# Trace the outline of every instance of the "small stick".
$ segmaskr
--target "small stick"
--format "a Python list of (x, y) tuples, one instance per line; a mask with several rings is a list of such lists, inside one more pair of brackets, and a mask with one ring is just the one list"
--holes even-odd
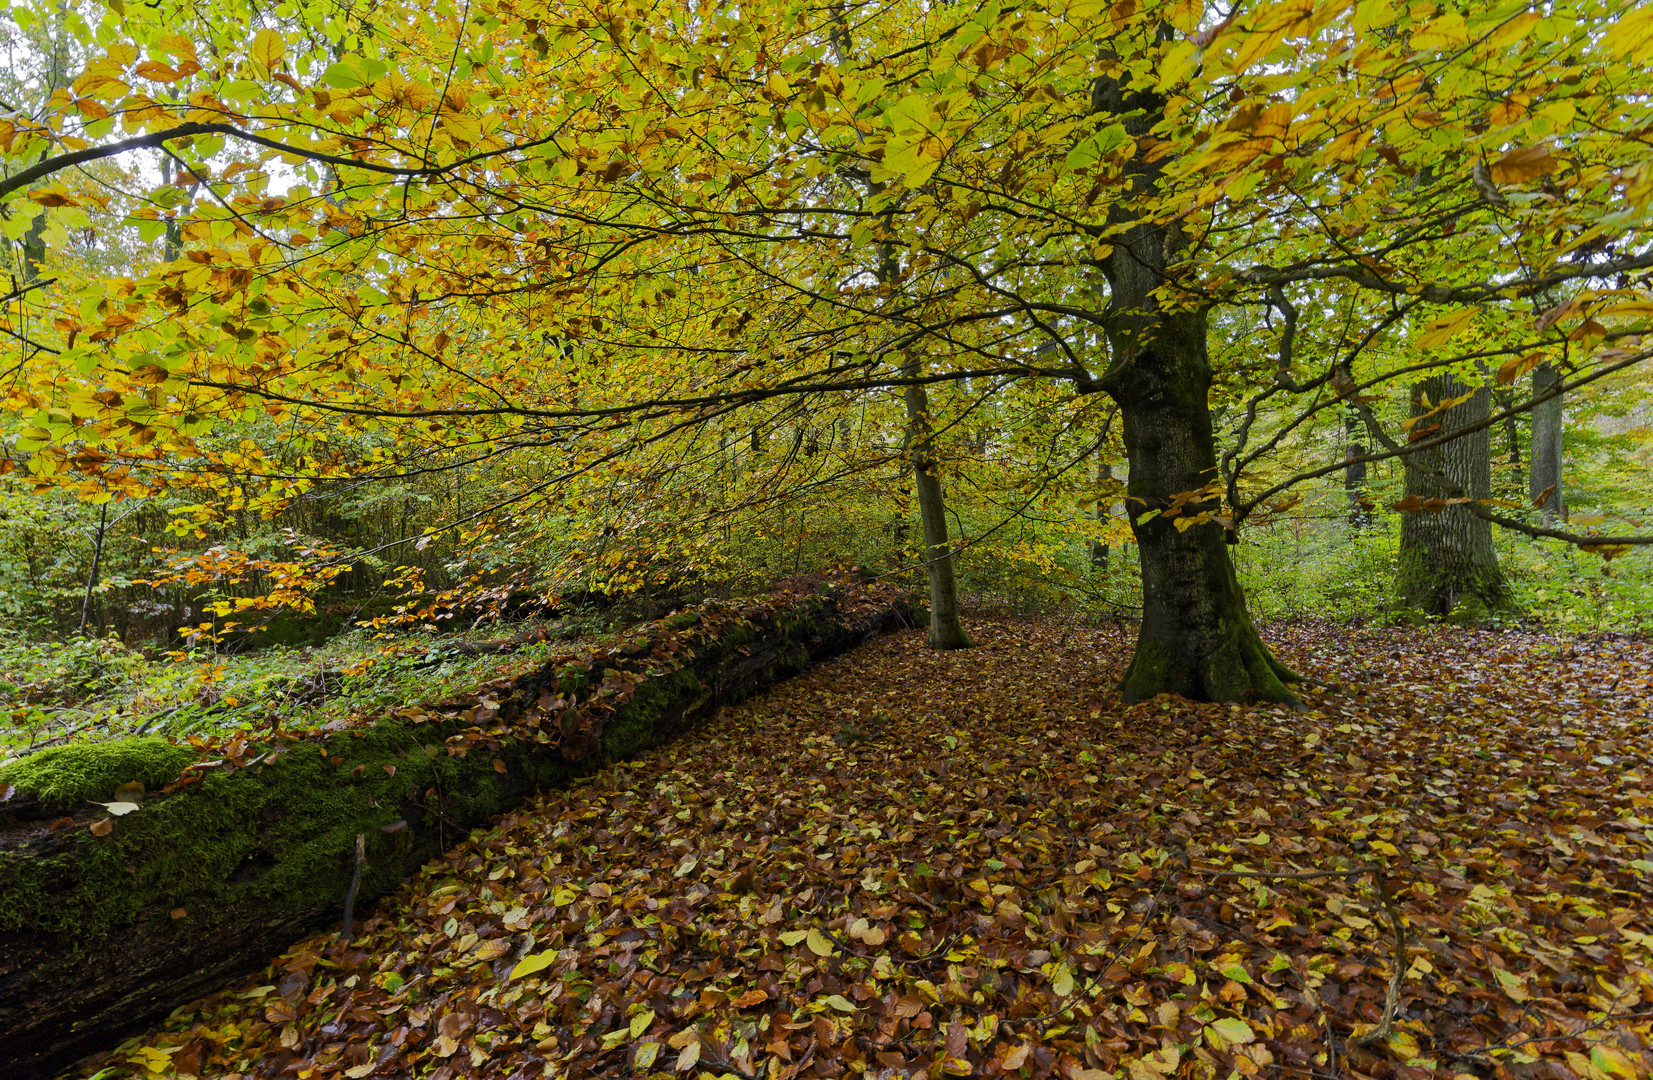
[(1394, 940), (1394, 955), (1393, 970), (1386, 993), (1382, 1022), (1372, 1031), (1350, 1041), (1354, 1045), (1363, 1045), (1387, 1038), (1392, 1031), (1405, 969), (1406, 943), (1405, 925), (1394, 903), (1381, 866), (1362, 866), (1344, 870), (1330, 870), (1295, 873), (1281, 873), (1230, 871), (1205, 874), (1206, 878), (1253, 878), (1269, 880), (1308, 880), (1331, 877), (1353, 877), (1369, 873), (1375, 883), (1379, 898), (1389, 919)]
[(340, 937), (341, 943), (348, 944), (352, 935), (353, 909), (359, 886), (362, 871), (365, 861), (365, 834), (357, 834), (355, 842), (354, 870), (344, 903), (343, 922)]

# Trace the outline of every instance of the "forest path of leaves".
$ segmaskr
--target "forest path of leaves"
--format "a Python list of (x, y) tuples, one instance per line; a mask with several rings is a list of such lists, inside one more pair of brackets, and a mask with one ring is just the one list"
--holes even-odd
[[(1310, 713), (1162, 700), (1124, 709), (1115, 691), (1128, 643), (1118, 632), (991, 620), (971, 627), (982, 648), (935, 654), (912, 632), (878, 641), (720, 716), (699, 732), (511, 815), (433, 864), (377, 909), (349, 948), (326, 934), (298, 944), (255, 982), (205, 1000), (104, 1062), (115, 1076), (384, 1077), (992, 1075), (1151, 1078), (1163, 1076), (1642, 1077), (1652, 1075), (1651, 649), (1645, 644), (1301, 624), (1272, 632), (1283, 657), (1329, 687), (1305, 691)], [(1372, 874), (1295, 881), (1211, 876), (1237, 867), (1278, 873), (1379, 864), (1409, 928), (1398, 1022), (1388, 1038), (1358, 1047), (1350, 1038), (1380, 1021), (1394, 946)]]

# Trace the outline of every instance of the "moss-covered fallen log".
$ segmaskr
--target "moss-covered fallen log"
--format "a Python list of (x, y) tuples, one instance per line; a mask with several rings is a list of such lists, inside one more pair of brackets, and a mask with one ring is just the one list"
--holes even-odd
[[(442, 707), (414, 709), (343, 731), (254, 743), (232, 740), (201, 749), (148, 739), (56, 748), (5, 769), (0, 778), (0, 1076), (43, 1077), (258, 965), (304, 934), (338, 922), (353, 884), (356, 907), (388, 891), (419, 864), (533, 794), (653, 745), (713, 711), (904, 622), (906, 615), (889, 594), (825, 585), (815, 594), (788, 593), (736, 604), (714, 603), (642, 628), (610, 648), (561, 659)], [(136, 810), (112, 817), (100, 803), (134, 798), (138, 782), (151, 792)]]

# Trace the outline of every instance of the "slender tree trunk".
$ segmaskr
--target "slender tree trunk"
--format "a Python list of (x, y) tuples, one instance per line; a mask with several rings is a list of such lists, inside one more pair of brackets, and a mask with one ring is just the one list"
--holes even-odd
[[(1563, 399), (1558, 395), (1533, 407), (1529, 483), (1530, 496), (1535, 503), (1541, 503), (1542, 524), (1547, 527), (1567, 518), (1562, 473), (1563, 424)], [(1560, 381), (1560, 374), (1553, 365), (1545, 363), (1532, 371), (1532, 389), (1535, 396), (1548, 390)]]
[[(1197, 700), (1298, 702), (1285, 685), (1297, 677), (1274, 659), (1255, 631), (1227, 548), (1233, 534), (1212, 518), (1182, 527), (1165, 513), (1181, 494), (1215, 489), (1218, 472), (1209, 401), (1212, 373), (1207, 350), (1207, 316), (1190, 295), (1162, 302), (1161, 287), (1176, 280), (1187, 241), (1178, 227), (1142, 215), (1127, 196), (1115, 204), (1109, 219), (1119, 229), (1100, 268), (1109, 283), (1109, 302), (1102, 316), (1111, 362), (1099, 385), (1120, 407), (1129, 472), (1126, 507), (1139, 551), (1143, 580), (1143, 622), (1121, 692), (1128, 703), (1171, 692)], [(1165, 99), (1150, 91), (1126, 92), (1109, 78), (1099, 78), (1093, 88), (1092, 110), (1118, 115), (1130, 135), (1142, 139), (1164, 113)], [(1127, 192), (1151, 200), (1164, 164), (1138, 156), (1125, 166)], [(1218, 511), (1215, 494), (1185, 500), (1180, 517)], [(1174, 32), (1165, 26), (1160, 35), (1167, 41)]]
[[(1401, 603), (1406, 609), (1470, 624), (1516, 610), (1513, 596), (1498, 565), (1489, 522), (1472, 514), (1463, 504), (1447, 504), (1453, 498), (1487, 499), (1491, 492), (1490, 429), (1482, 429), (1407, 458), (1406, 494), (1424, 502), (1425, 508), (1404, 514), (1401, 525), (1399, 588)], [(1491, 392), (1483, 386), (1466, 402), (1415, 426), (1413, 433), (1435, 435), (1485, 419), (1490, 414)], [(1466, 395), (1471, 388), (1450, 375), (1439, 375), (1415, 385), (1412, 397), (1412, 416), (1423, 417), (1442, 401)]]
[(1351, 529), (1362, 530), (1371, 527), (1373, 506), (1367, 494), (1368, 467), (1366, 462), (1360, 459), (1366, 454), (1366, 447), (1358, 438), (1358, 420), (1351, 415), (1345, 418), (1345, 429), (1347, 441), (1345, 449), (1344, 485), (1348, 504), (1347, 519)]
[[(908, 421), (908, 453), (912, 464), (924, 542), (929, 591), (930, 625), (927, 646), (937, 649), (970, 648), (974, 644), (963, 631), (959, 618), (953, 562), (950, 547), (943, 497), (934, 450), (927, 392), (922, 385), (907, 386), (904, 394)], [(916, 372), (916, 364), (907, 369)]]
[(92, 560), (86, 584), (78, 629), (78, 633), (85, 634), (91, 609), (93, 595), (99, 573), (107, 523), (107, 513), (108, 503), (100, 505), (100, 518), (93, 545)]

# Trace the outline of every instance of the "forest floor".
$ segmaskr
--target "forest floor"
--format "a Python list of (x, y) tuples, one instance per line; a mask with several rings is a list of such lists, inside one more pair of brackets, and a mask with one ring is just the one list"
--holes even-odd
[[(180, 1011), (166, 1025), (93, 1064), (102, 1077), (258, 1077), (819, 1076), (1232, 1077), (1649, 1077), (1653, 1072), (1653, 654), (1649, 643), (1300, 623), (1271, 629), (1271, 643), (1308, 677), (1304, 712), (1165, 699), (1124, 708), (1114, 690), (1130, 645), (1119, 631), (1004, 619), (972, 624), (977, 650), (931, 653), (915, 632), (882, 639), (719, 716), (696, 733), (523, 808), (460, 845), (377, 906), (348, 946), (329, 933), (298, 943), (260, 976)], [(1381, 1028), (1398, 959), (1400, 974), (1393, 1025)]]

